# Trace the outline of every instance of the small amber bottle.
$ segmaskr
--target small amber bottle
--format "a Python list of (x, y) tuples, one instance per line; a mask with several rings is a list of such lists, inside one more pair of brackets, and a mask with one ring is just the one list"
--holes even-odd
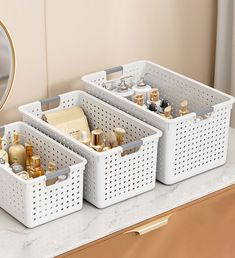
[(33, 149), (33, 146), (29, 143), (25, 143), (26, 157), (26, 171), (29, 172), (32, 166)]
[(41, 166), (41, 160), (40, 156), (36, 155), (32, 157), (32, 167), (30, 171), (30, 175), (32, 178), (36, 178), (44, 175), (44, 171), (42, 167)]

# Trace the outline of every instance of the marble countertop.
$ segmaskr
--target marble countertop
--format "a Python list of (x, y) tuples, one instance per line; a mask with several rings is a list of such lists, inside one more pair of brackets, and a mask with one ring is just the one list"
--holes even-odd
[(229, 186), (235, 183), (235, 130), (231, 128), (230, 135), (228, 157), (227, 161), (225, 165), (171, 186), (167, 186), (159, 183), (158, 182), (154, 190), (128, 200), (104, 209), (97, 209), (93, 206), (85, 202), (82, 210), (78, 212), (43, 225), (33, 229), (28, 229), (1, 209), (0, 210), (0, 257), (9, 258), (38, 258), (53, 257), (96, 240), (150, 218), (197, 199), (211, 193)]

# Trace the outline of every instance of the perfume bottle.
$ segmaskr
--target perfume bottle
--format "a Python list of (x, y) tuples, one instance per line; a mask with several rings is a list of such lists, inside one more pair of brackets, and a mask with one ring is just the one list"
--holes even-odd
[(31, 168), (32, 164), (33, 148), (33, 146), (29, 143), (25, 143), (26, 157), (26, 171), (29, 172)]
[(183, 116), (189, 113), (188, 106), (188, 102), (189, 101), (185, 100), (181, 102), (180, 105), (179, 115), (182, 116)]
[[(47, 169), (46, 174), (54, 173), (56, 170), (56, 164), (52, 162), (49, 162), (48, 165)], [(52, 185), (56, 183), (58, 179), (58, 177), (55, 178), (51, 179), (50, 179), (46, 181), (46, 184), (47, 186)]]
[(25, 169), (26, 155), (26, 151), (24, 146), (19, 143), (20, 135), (18, 132), (14, 132), (13, 137), (13, 146), (12, 144), (9, 148), (8, 154), (9, 152), (9, 161), (10, 165), (17, 164), (21, 165), (23, 168), (24, 169)]
[(5, 163), (3, 164), (8, 163), (9, 163), (9, 157), (7, 151), (4, 150), (2, 144), (3, 141), (7, 141), (5, 140), (0, 137), (0, 159), (2, 159)]
[(171, 113), (172, 113), (172, 109), (171, 106), (167, 106), (164, 110), (164, 117), (168, 119), (172, 119), (173, 117)]
[(101, 152), (102, 151), (104, 146), (103, 137), (103, 131), (99, 129), (96, 129), (91, 132), (91, 138), (90, 147), (97, 151), (97, 152)]
[(161, 102), (158, 89), (157, 88), (153, 88), (153, 90), (152, 88), (150, 92), (149, 99), (147, 101), (147, 106), (149, 109), (150, 104), (153, 103), (156, 105), (157, 109), (158, 110), (159, 110), (161, 103)]
[(126, 132), (123, 128), (115, 128), (114, 132), (116, 137), (117, 142), (119, 146), (123, 144), (124, 143), (124, 139)]
[(147, 101), (147, 98), (151, 90), (151, 86), (147, 85), (146, 80), (145, 82), (144, 77), (141, 77), (139, 81), (138, 81), (136, 85), (134, 85), (132, 89), (133, 89), (135, 94), (143, 94), (144, 98), (144, 102)]
[(169, 106), (169, 104), (168, 100), (164, 99), (163, 100), (162, 98), (161, 103), (159, 107), (159, 111), (158, 109), (159, 113), (164, 114), (164, 112), (165, 108)]
[(144, 95), (142, 94), (139, 94), (135, 95), (133, 99), (136, 104), (143, 108), (146, 108), (146, 105), (144, 103)]
[(32, 157), (32, 167), (29, 173), (30, 175), (30, 177), (35, 178), (39, 177), (44, 175), (44, 171), (42, 167), (41, 166), (41, 160), (40, 156), (36, 155)]
[(113, 92), (117, 94), (130, 100), (131, 100), (134, 93), (134, 90), (130, 88), (128, 84), (126, 82), (126, 78), (122, 78), (121, 81), (122, 82), (118, 85), (117, 90), (116, 88)]

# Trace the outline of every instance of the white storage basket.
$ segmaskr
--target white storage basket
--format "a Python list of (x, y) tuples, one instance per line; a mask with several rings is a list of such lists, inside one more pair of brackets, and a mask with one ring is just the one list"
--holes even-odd
[[(8, 164), (0, 165), (0, 207), (6, 211), (26, 226), (31, 228), (79, 210), (82, 208), (83, 200), (83, 175), (85, 168), (86, 160), (42, 133), (22, 122), (17, 122), (0, 128), (0, 135), (11, 144), (13, 143), (13, 132), (17, 131), (25, 136), (24, 140), (23, 136), (21, 143), (24, 144), (26, 140), (32, 143), (34, 148), (34, 152), (42, 157), (42, 165), (45, 170), (48, 163), (53, 161), (57, 166), (58, 170), (50, 174), (26, 181), (13, 173)], [(57, 177), (63, 174), (68, 175), (64, 181), (46, 187), (46, 180)], [(4, 142), (4, 150), (8, 147)]]
[[(85, 76), (81, 79), (84, 81), (86, 91), (107, 102), (127, 112), (157, 128), (163, 130), (163, 136), (160, 140), (159, 147), (157, 179), (166, 184), (172, 184), (221, 165), (225, 163), (227, 151), (230, 114), (234, 98), (217, 90), (158, 65), (148, 61), (140, 61), (133, 63), (113, 68)], [(103, 83), (107, 82), (107, 75), (111, 74), (117, 72), (121, 72), (123, 76), (133, 75), (139, 77), (147, 73), (146, 80), (149, 85), (158, 87), (161, 97), (168, 99), (175, 113), (179, 107), (179, 103), (187, 98), (191, 112), (187, 115), (170, 120), (164, 118), (159, 115), (138, 106), (133, 102), (119, 96), (103, 87)]]
[[(137, 195), (152, 189), (155, 187), (156, 174), (157, 152), (158, 141), (162, 133), (158, 130), (127, 114), (96, 98), (82, 91), (74, 91), (46, 100), (29, 104), (19, 108), (23, 115), (23, 120), (65, 145), (86, 158), (88, 162), (86, 168), (84, 184), (84, 198), (99, 208), (103, 208), (110, 205)], [(59, 102), (59, 106), (55, 109), (62, 109), (77, 105), (81, 107), (86, 115), (90, 126), (93, 129), (98, 127), (105, 132), (111, 131), (116, 127), (123, 127), (126, 131), (126, 144), (104, 152), (98, 152), (83, 144), (52, 126), (41, 120), (42, 114), (42, 106), (53, 102)], [(122, 156), (123, 151), (131, 150), (138, 147), (138, 150), (128, 155)]]

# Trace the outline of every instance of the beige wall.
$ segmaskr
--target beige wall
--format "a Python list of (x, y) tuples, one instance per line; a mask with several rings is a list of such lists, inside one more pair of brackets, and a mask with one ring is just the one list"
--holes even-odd
[[(50, 96), (75, 88), (81, 88), (81, 82), (75, 87), (70, 86), (70, 81), (80, 77), (85, 74), (105, 68), (122, 64), (139, 59), (149, 59), (208, 84), (212, 84), (213, 80), (216, 16), (216, 0), (97, 0), (45, 0), (45, 7), (44, 0), (0, 0), (0, 18), (10, 30), (15, 45), (17, 66), (13, 90), (7, 103), (0, 115), (0, 124), (15, 120), (20, 118), (16, 107), (21, 104), (46, 97), (48, 91)], [(47, 40), (47, 49), (44, 45)], [(48, 63), (48, 70), (45, 68)]]
[(72, 89), (69, 85), (70, 80), (78, 78), (87, 73), (122, 64), (139, 59), (149, 59), (208, 84), (212, 84), (213, 80), (216, 16), (216, 0), (101, 0), (97, 1), (91, 0), (82, 1), (74, 0), (47, 0), (47, 10), (48, 78), (50, 94), (54, 95)]
[(45, 59), (46, 61), (45, 50), (45, 34), (44, 11), (44, 6), (43, 1), (17, 0), (0, 0), (0, 19), (7, 27), (11, 35), (15, 47), (16, 59), (16, 72), (12, 91), (8, 100), (2, 111), (0, 111), (0, 125), (13, 121), (20, 120), (21, 116), (17, 109), (19, 105), (35, 100), (45, 98), (47, 94), (46, 72)]

